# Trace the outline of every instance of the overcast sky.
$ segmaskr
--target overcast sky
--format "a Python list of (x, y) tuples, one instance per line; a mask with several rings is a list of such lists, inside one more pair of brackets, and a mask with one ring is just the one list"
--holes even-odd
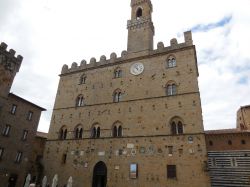
[[(38, 130), (47, 132), (48, 130), (58, 84), (61, 67), (66, 63), (70, 66), (72, 62), (79, 62), (85, 58), (88, 62), (91, 57), (99, 59), (102, 54), (109, 57), (112, 52), (116, 52), (119, 57), (121, 52), (127, 48), (127, 35), (126, 24), (130, 17), (130, 0), (20, 0), (0, 0), (0, 42), (4, 42), (24, 57), (23, 63), (12, 88), (12, 92), (47, 109), (42, 115)], [(199, 84), (201, 95), (204, 125), (205, 129), (235, 128), (236, 120), (236, 112), (239, 107), (250, 104), (250, 1), (246, 0), (177, 0), (173, 1), (167, 0), (152, 0), (154, 10), (153, 15), (153, 20), (155, 27), (155, 47), (160, 40), (168, 47), (171, 38), (177, 38), (179, 43), (184, 41), (183, 32), (192, 29), (194, 44), (196, 45), (199, 68)]]

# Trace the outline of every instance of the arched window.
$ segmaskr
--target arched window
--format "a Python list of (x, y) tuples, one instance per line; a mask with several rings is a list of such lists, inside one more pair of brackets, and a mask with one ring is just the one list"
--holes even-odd
[(84, 99), (83, 95), (79, 95), (76, 99), (76, 107), (84, 106)]
[(116, 68), (114, 72), (114, 78), (121, 78), (122, 76), (122, 70), (120, 68)]
[(122, 94), (120, 89), (118, 89), (114, 91), (113, 96), (113, 101), (116, 102), (120, 102), (122, 99)]
[(86, 75), (83, 74), (83, 76), (82, 74), (79, 80), (79, 84), (85, 84), (86, 83), (86, 79), (87, 79)]
[(179, 117), (176, 117), (172, 118), (170, 122), (171, 134), (174, 135), (183, 134), (184, 132), (184, 126), (182, 121)]
[(175, 83), (171, 81), (171, 82), (167, 84), (166, 88), (166, 92), (167, 96), (170, 96), (178, 94), (177, 93), (177, 87)]
[(75, 129), (75, 139), (82, 139), (83, 137), (83, 129), (81, 125), (78, 125)]
[(116, 122), (113, 126), (112, 132), (112, 136), (115, 137), (122, 137), (123, 133), (122, 130), (123, 132), (122, 125), (120, 122)]
[(136, 18), (139, 19), (142, 17), (142, 8), (139, 7), (136, 12)]
[(175, 57), (171, 56), (169, 58), (168, 56), (167, 63), (167, 67), (170, 68), (176, 67), (176, 61)]
[(97, 124), (93, 126), (91, 130), (91, 138), (100, 138), (100, 132), (101, 134), (100, 130), (100, 126)]
[(63, 126), (59, 131), (59, 139), (63, 140), (67, 139), (67, 130), (66, 126)]

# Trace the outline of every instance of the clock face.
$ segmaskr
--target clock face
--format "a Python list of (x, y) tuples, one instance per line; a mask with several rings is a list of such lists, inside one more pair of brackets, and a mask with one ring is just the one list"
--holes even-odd
[(144, 65), (141, 63), (135, 63), (131, 66), (130, 70), (131, 74), (136, 75), (138, 75), (142, 73), (144, 69)]

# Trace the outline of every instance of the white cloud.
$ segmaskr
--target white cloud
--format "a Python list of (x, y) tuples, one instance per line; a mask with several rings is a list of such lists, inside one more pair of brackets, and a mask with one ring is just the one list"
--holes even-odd
[[(126, 48), (127, 38), (126, 22), (130, 17), (130, 1), (119, 1), (115, 0), (99, 1), (74, 0), (70, 1), (62, 0), (2, 0), (0, 4), (0, 40), (5, 42), (19, 54), (25, 57), (20, 71), (17, 76), (12, 90), (17, 94), (48, 109), (42, 116), (40, 123), (39, 130), (47, 131), (53, 106), (58, 82), (58, 76), (64, 63), (70, 65), (74, 61), (79, 62), (83, 59), (89, 60), (93, 55), (98, 60), (103, 53), (108, 57), (114, 51), (119, 55)], [(179, 43), (183, 41), (183, 32), (198, 25), (206, 25), (217, 22), (228, 16), (233, 16), (229, 24), (202, 32), (196, 32), (192, 34), (197, 50), (200, 74), (199, 81), (202, 103), (205, 129), (226, 128), (234, 127), (236, 111), (239, 107), (250, 103), (250, 57), (248, 44), (250, 40), (250, 13), (248, 9), (249, 0), (230, 1), (220, 0), (201, 1), (197, 0), (185, 1), (178, 0), (169, 2), (164, 0), (152, 0), (154, 8), (153, 19), (156, 31), (155, 42), (163, 41), (167, 46), (171, 38), (178, 37)]]

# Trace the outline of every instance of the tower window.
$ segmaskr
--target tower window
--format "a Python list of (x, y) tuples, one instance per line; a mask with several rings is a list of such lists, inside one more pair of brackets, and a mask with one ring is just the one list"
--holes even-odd
[(100, 138), (100, 129), (99, 125), (95, 125), (92, 127), (91, 134), (91, 138)]
[(84, 99), (83, 95), (79, 95), (76, 100), (76, 107), (79, 107), (84, 105)]
[(121, 90), (117, 89), (118, 90), (114, 91), (113, 97), (113, 101), (116, 102), (120, 102), (122, 99), (122, 95)]
[(83, 137), (83, 129), (81, 125), (78, 125), (75, 129), (75, 138), (78, 139), (82, 139)]
[(167, 59), (167, 68), (171, 68), (176, 67), (176, 61), (175, 57), (171, 56)]
[(33, 112), (31, 111), (29, 111), (27, 116), (27, 120), (31, 121), (32, 120)]
[(27, 130), (24, 130), (22, 135), (22, 139), (23, 141), (27, 140), (28, 132)]
[(139, 19), (142, 17), (142, 8), (138, 8), (136, 12), (136, 18)]
[(86, 83), (86, 79), (87, 79), (86, 75), (81, 75), (80, 79), (79, 80), (79, 84), (85, 84)]
[(59, 139), (64, 140), (67, 138), (67, 130), (66, 126), (64, 126), (60, 129), (59, 134)]
[(15, 163), (20, 163), (21, 161), (22, 155), (23, 153), (19, 151), (18, 151), (15, 159)]
[(9, 136), (11, 128), (11, 126), (10, 125), (6, 125), (3, 130), (2, 134), (4, 135), (2, 136)]
[(0, 161), (2, 159), (4, 152), (4, 148), (0, 147)]
[(172, 135), (183, 134), (184, 132), (184, 127), (182, 121), (179, 117), (177, 117), (173, 118), (170, 122), (171, 129), (171, 133)]
[(17, 109), (17, 105), (14, 105), (13, 103), (10, 113), (14, 115), (15, 114)]
[(122, 128), (122, 124), (121, 126), (120, 122), (117, 122), (113, 127), (113, 137), (122, 137), (122, 130), (123, 132)]
[(167, 95), (168, 96), (176, 95), (177, 94), (177, 90), (176, 85), (175, 83), (171, 84), (168, 84), (167, 87), (167, 91), (166, 89)]
[(116, 68), (114, 72), (114, 78), (121, 78), (122, 76), (122, 70), (120, 68)]

